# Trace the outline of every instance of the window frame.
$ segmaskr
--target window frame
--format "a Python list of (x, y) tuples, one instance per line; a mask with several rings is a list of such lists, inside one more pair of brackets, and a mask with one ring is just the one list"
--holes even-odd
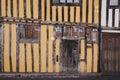
[[(67, 0), (65, 0), (65, 3), (60, 2), (60, 0), (58, 0), (58, 3), (54, 3), (53, 0), (51, 0), (52, 5), (55, 6), (53, 5), (62, 6), (80, 6), (81, 4), (81, 0), (79, 0), (79, 3), (73, 2), (69, 2), (71, 3), (67, 2)], [(75, 0), (71, 0), (73, 1)]]
[[(20, 43), (39, 43), (40, 39), (39, 37), (40, 36), (40, 26), (39, 25), (34, 25), (34, 24), (18, 24), (18, 35), (17, 36), (19, 37), (19, 41)], [(35, 27), (35, 28), (38, 28), (38, 31), (37, 31), (37, 39), (33, 38), (33, 36), (36, 36), (32, 33), (32, 35), (34, 35), (31, 37), (30, 38), (26, 38), (26, 37), (21, 37), (21, 30), (20, 30), (21, 25), (22, 25), (22, 28), (26, 27), (27, 26), (34, 28)], [(23, 34), (25, 35), (25, 31), (24, 32)], [(32, 30), (35, 31), (35, 30)], [(25, 29), (24, 29), (25, 30)]]
[(118, 5), (110, 5), (110, 1), (112, 0), (109, 0), (108, 3), (109, 7), (112, 8), (119, 8), (120, 6), (120, 0), (118, 0)]

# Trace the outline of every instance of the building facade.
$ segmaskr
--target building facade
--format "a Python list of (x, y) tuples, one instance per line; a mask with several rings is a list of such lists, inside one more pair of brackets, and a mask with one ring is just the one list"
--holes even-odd
[[(1, 65), (0, 70), (2, 72), (37, 72), (41, 73), (45, 72), (49, 73), (50, 72), (80, 72), (78, 73), (85, 72), (99, 72), (97, 71), (101, 69), (101, 65), (100, 63), (105, 59), (100, 57), (102, 53), (100, 42), (102, 42), (102, 38), (101, 37), (103, 36), (101, 32), (106, 33), (105, 30), (106, 31), (113, 26), (117, 29), (118, 29), (120, 23), (119, 20), (119, 0), (114, 0), (118, 2), (118, 6), (114, 6), (117, 3), (113, 2), (115, 1), (109, 3), (113, 6), (113, 8), (105, 6), (110, 2), (107, 2), (107, 0), (0, 0), (0, 19), (1, 23), (0, 32), (1, 45), (0, 52), (1, 52), (0, 65)], [(108, 0), (108, 1), (112, 1), (113, 0)]]

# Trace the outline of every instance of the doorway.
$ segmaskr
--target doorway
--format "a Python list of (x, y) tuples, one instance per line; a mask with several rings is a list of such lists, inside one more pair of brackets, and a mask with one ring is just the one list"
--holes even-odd
[(61, 72), (78, 72), (79, 62), (79, 45), (80, 45), (78, 40), (62, 40), (62, 48), (61, 52), (62, 50), (61, 56), (62, 60), (61, 58), (61, 63), (62, 67)]

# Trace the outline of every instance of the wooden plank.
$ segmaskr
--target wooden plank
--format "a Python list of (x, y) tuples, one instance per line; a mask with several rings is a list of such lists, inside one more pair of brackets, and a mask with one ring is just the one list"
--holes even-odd
[(42, 11), (41, 16), (41, 18), (44, 22), (45, 18), (44, 20), (45, 13), (45, 9), (44, 4), (45, 6), (44, 2), (45, 4), (45, 0), (41, 0), (41, 13)]
[(74, 16), (75, 18), (74, 13), (74, 7), (72, 5), (70, 8), (70, 22), (74, 22)]
[(19, 0), (19, 17), (22, 18), (24, 17), (24, 5), (23, 0)]
[(62, 6), (59, 6), (58, 9), (58, 21), (60, 21), (61, 23), (62, 19)]
[[(85, 53), (85, 40), (81, 40), (81, 48), (80, 59), (85, 59), (85, 55), (84, 57)], [(84, 72), (85, 70), (85, 62), (81, 61), (80, 64), (80, 72)]]
[(13, 17), (17, 17), (17, 8), (18, 10), (17, 5), (17, 0), (13, 0)]
[[(88, 0), (88, 23), (92, 23), (92, 10), (93, 12), (92, 6), (93, 0)], [(94, 4), (93, 3), (93, 5), (94, 5)]]
[[(38, 19), (38, 15), (41, 15), (41, 13), (38, 14), (38, 4), (35, 3), (38, 3), (38, 0), (33, 0), (33, 15), (35, 19)], [(40, 5), (39, 8), (41, 7)], [(42, 0), (40, 0), (40, 1), (41, 1)]]
[(68, 6), (64, 6), (64, 21), (66, 21), (67, 23), (68, 19)]
[[(33, 13), (31, 13), (32, 9), (31, 6), (34, 7), (30, 4), (30, 0), (26, 0), (26, 5), (28, 5), (24, 8), (26, 8), (26, 16), (27, 18), (31, 18), (31, 14)], [(33, 3), (32, 2), (32, 4), (33, 4)]]
[(47, 36), (46, 29), (47, 31), (46, 25), (41, 25), (41, 36), (40, 34), (41, 38), (41, 44), (40, 42), (41, 46), (40, 44), (41, 48), (41, 72), (46, 72), (46, 44)]
[[(91, 72), (92, 64), (92, 48), (87, 48), (87, 72)], [(90, 45), (86, 44), (89, 46), (91, 46), (91, 43)]]
[(56, 72), (60, 72), (60, 40), (56, 40), (56, 54), (59, 58), (58, 62), (57, 60), (56, 63)]
[(98, 44), (96, 43), (92, 46), (94, 46), (94, 66), (93, 64), (94, 68), (93, 72), (97, 72), (98, 70), (97, 71), (98, 65), (97, 67), (98, 63)]
[[(34, 54), (33, 50), (34, 46), (33, 48), (34, 44), (32, 42), (31, 45), (31, 58), (32, 70), (30, 71), (34, 72)], [(36, 48), (36, 50), (37, 50), (37, 49)], [(35, 54), (36, 54), (36, 53), (35, 52)]]
[(9, 24), (4, 24), (4, 72), (10, 72), (10, 66), (9, 55), (10, 57), (9, 50), (9, 32), (8, 34), (9, 30)]
[(86, 21), (86, 0), (82, 0), (82, 22), (85, 23)]
[(47, 15), (46, 20), (50, 21), (50, 1), (52, 0), (47, 0), (46, 5), (46, 9), (47, 7), (46, 12), (46, 17)]
[(75, 18), (76, 18), (75, 22), (80, 22), (80, 10), (81, 12), (80, 7), (76, 7), (76, 14)]
[(8, 8), (7, 7), (8, 12), (7, 10), (8, 17), (11, 17), (11, 3), (10, 5), (11, 1), (12, 0), (8, 0), (7, 6)]
[(38, 44), (34, 44), (34, 49), (33, 47), (34, 55), (34, 72), (39, 72), (40, 67), (39, 64), (39, 59), (40, 59), (39, 55), (40, 57), (39, 52), (39, 45)]
[(26, 55), (25, 50), (27, 48), (24, 47), (24, 43), (20, 43), (20, 48), (19, 61), (19, 72), (25, 72), (25, 53)]
[(99, 23), (99, 0), (94, 0), (94, 23), (98, 25)]
[[(12, 38), (11, 42), (12, 40), (11, 46), (12, 50), (11, 51), (12, 63), (12, 72), (16, 72), (16, 24), (12, 24), (11, 28), (12, 26), (12, 34), (11, 32), (12, 37), (11, 40)], [(19, 55), (18, 53), (17, 55)], [(19, 51), (19, 50), (18, 49), (18, 51)]]
[(2, 10), (1, 14), (2, 16), (6, 16), (6, 5), (5, 7), (6, 0), (2, 0), (1, 3), (1, 12)]
[(32, 60), (31, 49), (31, 45), (32, 44), (28, 43), (26, 45), (26, 61), (27, 67), (26, 65), (27, 69), (27, 72), (32, 72)]
[(52, 6), (52, 21), (56, 21), (56, 16), (55, 18), (56, 14), (56, 6)]
[(53, 33), (53, 26), (49, 26), (48, 30), (49, 28), (49, 34), (48, 47), (48, 72), (53, 72), (53, 47), (52, 49), (53, 45), (53, 39), (52, 41)]

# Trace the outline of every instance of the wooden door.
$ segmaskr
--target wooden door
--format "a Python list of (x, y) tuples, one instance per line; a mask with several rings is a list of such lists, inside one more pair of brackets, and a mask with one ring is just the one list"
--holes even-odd
[(61, 52), (62, 50), (61, 57), (62, 58), (61, 61), (62, 67), (61, 71), (64, 72), (78, 72), (79, 57), (79, 50), (78, 43), (79, 45), (78, 40), (63, 40), (62, 43), (62, 48)]
[(102, 72), (106, 73), (115, 72), (120, 72), (120, 34), (114, 33), (108, 33), (110, 34), (106, 33), (103, 33), (102, 38), (102, 47), (101, 62), (102, 63), (101, 66), (102, 64), (101, 70), (102, 68)]

